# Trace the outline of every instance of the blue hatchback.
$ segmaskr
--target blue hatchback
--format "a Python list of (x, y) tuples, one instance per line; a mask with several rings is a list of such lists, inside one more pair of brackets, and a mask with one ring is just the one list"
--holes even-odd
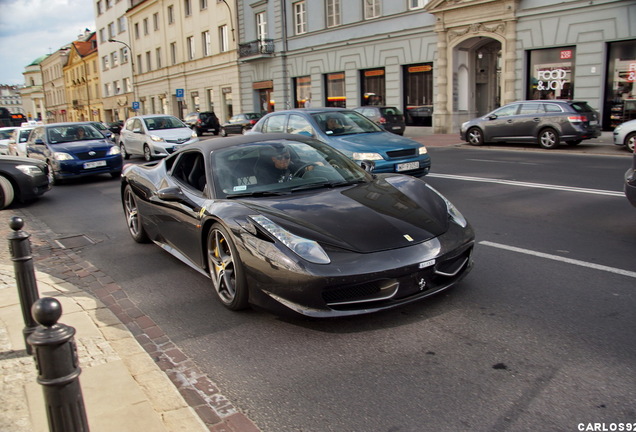
[(267, 114), (253, 127), (250, 133), (288, 133), (306, 135), (319, 140), (341, 151), (356, 162), (371, 161), (374, 165), (373, 172), (380, 173), (398, 172), (417, 176), (426, 175), (430, 171), (431, 162), (425, 146), (413, 140), (385, 131), (370, 120), (355, 111), (338, 108), (311, 108), (275, 112)]
[(32, 131), (26, 144), (27, 157), (41, 160), (49, 164), (49, 177), (52, 182), (64, 180), (69, 178), (106, 173), (115, 178), (120, 176), (123, 163), (119, 147), (106, 137), (92, 125), (85, 123), (64, 123), (50, 124), (37, 127)]

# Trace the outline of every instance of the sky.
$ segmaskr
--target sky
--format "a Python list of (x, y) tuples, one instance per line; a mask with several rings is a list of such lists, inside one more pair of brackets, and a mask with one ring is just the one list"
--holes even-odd
[(0, 84), (7, 84), (11, 85), (24, 84), (23, 74), (25, 67), (41, 56), (53, 53), (63, 46), (76, 40), (81, 33), (88, 27), (91, 32), (95, 31), (94, 0), (0, 0)]

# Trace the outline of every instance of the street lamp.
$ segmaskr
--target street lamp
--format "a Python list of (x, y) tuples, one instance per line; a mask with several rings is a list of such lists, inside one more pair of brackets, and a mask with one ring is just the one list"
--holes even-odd
[[(109, 42), (119, 43), (122, 44), (128, 48), (130, 55), (131, 66), (132, 74), (131, 79), (132, 79), (133, 101), (134, 103), (137, 99), (136, 94), (135, 73), (134, 58), (133, 52), (131, 47), (126, 43), (122, 41), (116, 40), (112, 38), (109, 38), (108, 41)], [(136, 114), (136, 109), (133, 108), (135, 112)]]

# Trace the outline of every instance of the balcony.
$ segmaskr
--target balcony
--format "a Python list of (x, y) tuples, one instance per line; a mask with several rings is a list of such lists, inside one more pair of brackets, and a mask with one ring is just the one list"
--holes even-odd
[(243, 61), (255, 60), (256, 59), (272, 57), (275, 50), (275, 45), (273, 39), (263, 39), (239, 44), (239, 58)]

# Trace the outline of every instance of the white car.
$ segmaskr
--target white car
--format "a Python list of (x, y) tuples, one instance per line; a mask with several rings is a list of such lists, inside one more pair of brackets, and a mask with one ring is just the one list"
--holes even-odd
[(20, 127), (15, 129), (12, 134), (8, 144), (8, 155), (23, 157), (27, 157), (26, 148), (26, 143), (29, 137), (30, 133), (36, 126), (40, 126), (44, 124), (43, 122), (39, 121), (30, 121), (26, 122), (23, 122)]
[(636, 119), (622, 123), (614, 129), (613, 134), (614, 144), (616, 145), (625, 146), (630, 152), (634, 152), (635, 145), (636, 139)]
[(8, 155), (8, 146), (11, 136), (13, 132), (18, 127), (2, 127), (0, 130), (0, 155)]
[(145, 115), (128, 118), (121, 130), (118, 143), (120, 147), (122, 156), (127, 160), (132, 155), (142, 155), (147, 162), (155, 158), (165, 157), (185, 145), (198, 142), (197, 134), (178, 118), (171, 115), (159, 114), (157, 115)]

